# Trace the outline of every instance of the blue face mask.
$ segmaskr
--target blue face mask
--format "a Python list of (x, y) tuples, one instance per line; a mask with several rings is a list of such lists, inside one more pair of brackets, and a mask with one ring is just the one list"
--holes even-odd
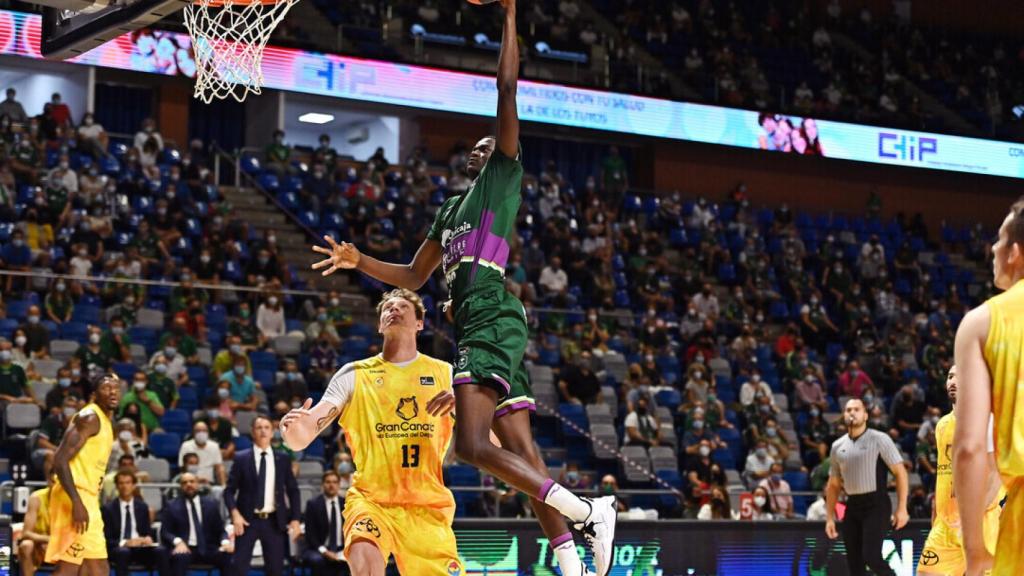
[(288, 381), (294, 381), (298, 379), (298, 373), (294, 372), (288, 372), (286, 375)]
[(235, 374), (239, 375), (243, 375), (245, 372), (245, 368), (244, 364), (239, 366), (235, 366), (234, 369)]

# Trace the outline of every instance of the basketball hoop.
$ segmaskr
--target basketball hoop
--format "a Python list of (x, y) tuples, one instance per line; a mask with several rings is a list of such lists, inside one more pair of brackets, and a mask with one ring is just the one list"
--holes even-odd
[(264, 50), (271, 34), (297, 0), (196, 0), (184, 7), (184, 23), (192, 39), (196, 70), (194, 97), (208, 103), (216, 99), (225, 99), (230, 96), (239, 102), (243, 101), (249, 93), (260, 94), (263, 83), (263, 77), (261, 64)]

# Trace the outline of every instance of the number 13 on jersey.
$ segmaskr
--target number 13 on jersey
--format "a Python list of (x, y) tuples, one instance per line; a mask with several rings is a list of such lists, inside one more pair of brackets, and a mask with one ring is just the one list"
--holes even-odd
[(416, 444), (410, 445), (402, 445), (402, 468), (417, 468), (419, 465), (420, 446)]

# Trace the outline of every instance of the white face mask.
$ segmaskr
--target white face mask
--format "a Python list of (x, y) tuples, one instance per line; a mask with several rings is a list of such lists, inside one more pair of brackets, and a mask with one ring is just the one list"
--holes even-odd
[(763, 507), (766, 502), (766, 501), (765, 497), (761, 496), (755, 496), (753, 500), (755, 504), (758, 508)]
[(127, 430), (119, 431), (118, 438), (123, 442), (128, 442), (132, 440), (133, 436), (131, 432)]
[(196, 432), (194, 436), (195, 440), (198, 444), (205, 444), (208, 440), (209, 437), (208, 432), (200, 431), (201, 432)]

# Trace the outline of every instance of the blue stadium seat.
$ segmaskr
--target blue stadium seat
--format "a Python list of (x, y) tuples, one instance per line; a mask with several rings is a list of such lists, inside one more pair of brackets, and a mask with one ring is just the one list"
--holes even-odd
[(205, 389), (208, 385), (210, 376), (206, 366), (187, 366), (186, 370), (188, 378), (192, 385), (200, 389)]
[(682, 402), (682, 397), (680, 392), (674, 389), (664, 390), (664, 389), (655, 394), (655, 400), (658, 405), (666, 407), (674, 413), (678, 407)]
[(234, 442), (236, 449), (236, 453), (240, 451), (245, 450), (251, 449), (253, 445), (251, 437), (247, 434), (242, 434), (234, 438)]
[(481, 485), (481, 477), (477, 467), (466, 465), (452, 465), (447, 469), (448, 485), (453, 486), (457, 486), (472, 487)]
[(252, 364), (254, 370), (277, 371), (278, 367), (278, 359), (273, 353), (262, 351), (253, 351), (249, 353), (249, 358)]
[(20, 320), (25, 319), (30, 303), (24, 300), (12, 300), (6, 303), (8, 317)]
[(136, 366), (132, 363), (128, 362), (115, 362), (112, 366), (112, 370), (119, 377), (127, 382), (131, 382), (135, 373), (137, 370)]
[(540, 348), (538, 355), (539, 355), (538, 362), (541, 365), (555, 367), (559, 366), (561, 361), (561, 355), (559, 350), (557, 349)]
[[(585, 432), (589, 430), (589, 424), (583, 405), (563, 403), (559, 405), (559, 413), (564, 420), (570, 421)], [(562, 421), (562, 433), (567, 438), (585, 438), (584, 434), (578, 431), (574, 428)]]
[(155, 432), (149, 436), (149, 447), (152, 454), (156, 457), (176, 461), (182, 440), (182, 438), (179, 434), (168, 432)]
[(75, 321), (71, 321), (59, 325), (61, 338), (67, 340), (72, 340), (82, 342), (87, 338), (88, 330), (87, 324)]
[(167, 409), (161, 420), (161, 425), (166, 432), (177, 434), (183, 437), (187, 436), (191, 431), (192, 424), (190, 412), (183, 409)]
[(319, 437), (314, 439), (304, 451), (303, 455), (303, 459), (307, 460), (310, 459), (316, 459), (323, 460), (325, 457), (325, 442)]
[(198, 391), (196, 387), (192, 386), (183, 386), (178, 388), (179, 398), (178, 405), (179, 409), (191, 412), (199, 408)]

